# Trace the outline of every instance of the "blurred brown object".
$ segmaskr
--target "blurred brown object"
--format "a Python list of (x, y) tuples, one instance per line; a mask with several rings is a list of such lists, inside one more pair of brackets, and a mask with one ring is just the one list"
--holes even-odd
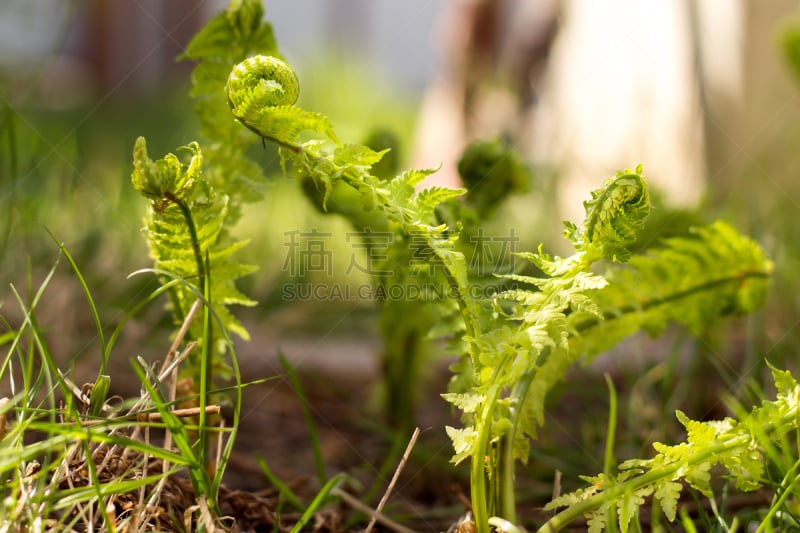
[(441, 46), (440, 68), (424, 99), (415, 152), (415, 166), (431, 167), (442, 163), (442, 169), (434, 176), (439, 184), (458, 186), (460, 182), (456, 170), (456, 162), (464, 146), (472, 139), (502, 136), (515, 137), (525, 126), (526, 119), (537, 99), (538, 91), (556, 31), (557, 0), (541, 0), (530, 2), (503, 0), (462, 0), (446, 4), (441, 20)]
[(706, 118), (710, 99), (725, 102), (727, 113), (738, 107), (742, 92), (742, 46), (745, 9), (741, 0), (697, 2), (610, 0), (600, 3), (589, 0), (465, 0), (448, 3), (441, 18), (441, 67), (425, 98), (419, 126), (415, 165), (428, 167), (443, 163), (442, 171), (433, 177), (440, 185), (459, 185), (455, 162), (466, 143), (476, 138), (506, 137), (522, 154), (556, 171), (560, 216), (581, 219), (581, 200), (617, 170), (643, 164), (646, 176), (672, 205), (695, 206), (704, 193)]
[(151, 91), (160, 89), (165, 81), (187, 78), (192, 65), (176, 66), (176, 59), (184, 50), (187, 43), (214, 11), (207, 3), (190, 0), (172, 0), (165, 2), (158, 0), (142, 0), (135, 2), (104, 0), (93, 0), (84, 6), (85, 11), (79, 14), (77, 21), (75, 54), (85, 59), (95, 82), (96, 90), (105, 95), (120, 89), (126, 92), (135, 91)]

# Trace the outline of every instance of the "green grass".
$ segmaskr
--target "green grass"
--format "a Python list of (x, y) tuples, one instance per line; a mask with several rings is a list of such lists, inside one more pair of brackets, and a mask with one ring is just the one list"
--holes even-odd
[[(193, 345), (180, 352), (170, 349), (158, 372), (142, 359), (133, 362), (144, 392), (141, 398), (122, 402), (112, 400), (100, 388), (119, 376), (105, 376), (108, 351), (102, 332), (101, 320), (85, 278), (66, 249), (62, 250), (84, 290), (89, 312), (98, 328), (101, 359), (98, 363), (99, 376), (93, 385), (78, 388), (53, 357), (44, 331), (37, 318), (37, 307), (46, 296), (58, 264), (53, 266), (40, 286), (25, 299), (12, 285), (12, 291), (25, 319), (15, 329), (6, 321), (7, 330), (2, 337), (5, 354), (0, 372), (0, 380), (12, 395), (3, 402), (0, 470), (3, 504), (0, 514), (0, 529), (7, 531), (36, 530), (41, 522), (60, 531), (105, 527), (110, 531), (149, 524), (155, 527), (163, 527), (157, 503), (162, 491), (175, 490), (174, 476), (180, 472), (188, 473), (196, 498), (203, 496), (213, 510), (216, 505), (216, 495), (237, 427), (242, 385), (239, 380), (232, 390), (235, 396), (232, 428), (215, 428), (197, 409), (187, 412), (174, 409), (191, 398), (176, 398), (177, 363)], [(213, 457), (204, 446), (198, 446), (206, 431), (215, 438), (220, 453)], [(164, 432), (165, 442), (152, 438), (153, 432)], [(199, 395), (210, 395), (211, 391), (200, 388)], [(209, 412), (218, 411), (218, 406), (208, 405)], [(183, 339), (180, 335), (173, 348)]]

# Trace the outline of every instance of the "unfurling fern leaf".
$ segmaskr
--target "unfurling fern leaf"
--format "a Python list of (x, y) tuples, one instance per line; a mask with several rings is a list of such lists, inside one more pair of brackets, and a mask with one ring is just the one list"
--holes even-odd
[(756, 242), (743, 236), (722, 221), (709, 226), (695, 228), (689, 236), (666, 239), (662, 245), (643, 254), (632, 257), (628, 265), (610, 267), (604, 276), (610, 283), (605, 287), (588, 294), (602, 311), (604, 319), (577, 313), (570, 317), (570, 327), (578, 333), (573, 346), (576, 352), (589, 358), (608, 349), (627, 336), (641, 329), (658, 336), (669, 323), (682, 324), (695, 334), (699, 334), (725, 316), (747, 314), (759, 308), (765, 300), (772, 265)]
[(291, 163), (302, 177), (312, 179), (317, 188), (324, 191), (323, 208), (335, 184), (341, 183), (357, 191), (365, 208), (379, 210), (390, 221), (397, 225), (396, 229), (407, 235), (416, 233), (426, 240), (435, 257), (446, 265), (445, 273), (467, 273), (463, 256), (453, 254), (450, 236), (445, 236), (447, 228), (436, 221), (435, 207), (446, 199), (463, 194), (464, 190), (460, 189), (430, 193), (416, 193), (413, 187), (436, 169), (408, 171), (388, 183), (371, 173), (372, 165), (378, 163), (385, 152), (376, 152), (365, 146), (340, 143), (327, 117), (288, 104), (298, 89), (292, 85), (297, 80), (290, 66), (278, 58), (267, 56), (255, 56), (239, 63), (231, 71), (226, 88), (232, 114), (245, 126), (263, 138), (277, 144), (283, 161)]
[[(189, 286), (181, 284), (173, 287), (171, 291), (173, 309), (177, 322), (181, 321), (197, 298), (204, 293), (204, 283), (210, 279), (211, 302), (223, 328), (248, 339), (248, 332), (226, 308), (230, 305), (251, 305), (255, 304), (234, 286), (237, 279), (254, 271), (255, 267), (235, 262), (230, 256), (247, 243), (243, 241), (221, 246), (219, 240), (228, 212), (228, 196), (219, 193), (205, 181), (202, 171), (203, 157), (197, 142), (183, 148), (192, 155), (187, 166), (173, 153), (154, 161), (149, 158), (144, 137), (138, 137), (134, 149), (134, 167), (132, 178), (133, 187), (151, 200), (144, 232), (157, 270), (164, 271), (187, 282)], [(201, 321), (195, 321), (191, 331), (195, 339), (201, 338), (202, 326)], [(208, 259), (208, 269), (212, 275), (206, 276), (206, 255)], [(222, 369), (223, 365), (218, 361), (217, 368)], [(223, 350), (221, 344), (216, 352)]]
[(335, 141), (335, 135), (328, 119), (321, 114), (309, 112), (293, 105), (299, 96), (299, 82), (294, 71), (288, 64), (274, 56), (257, 55), (249, 58), (233, 67), (227, 80), (226, 91), (231, 111), (240, 122), (259, 135), (268, 139), (282, 140), (289, 143), (296, 142), (299, 134), (305, 131), (318, 132)]
[(634, 171), (628, 170), (620, 171), (601, 188), (591, 193), (591, 199), (583, 203), (587, 216), (581, 229), (569, 222), (565, 222), (566, 229), (565, 234), (573, 243), (578, 251), (592, 249), (602, 258), (616, 262), (626, 262), (630, 256), (629, 247), (636, 241), (636, 234), (642, 227), (650, 211), (650, 199), (646, 184), (641, 178), (642, 169), (640, 165)]
[(181, 58), (198, 61), (192, 73), (192, 88), (190, 94), (195, 101), (195, 110), (200, 120), (206, 163), (204, 175), (208, 183), (231, 198), (228, 225), (234, 224), (238, 220), (241, 203), (259, 200), (266, 181), (260, 166), (246, 155), (246, 150), (258, 140), (241, 128), (230, 116), (225, 86), (232, 67), (246, 58), (256, 54), (267, 54), (280, 57), (271, 25), (263, 20), (264, 12), (261, 0), (237, 0), (230, 3), (227, 9), (214, 17), (191, 41)]
[[(710, 482), (715, 465), (724, 468), (739, 490), (750, 491), (758, 489), (765, 483), (766, 451), (784, 445), (786, 433), (796, 431), (797, 419), (800, 409), (800, 386), (789, 372), (771, 368), (778, 395), (774, 401), (766, 401), (737, 418), (701, 422), (692, 420), (679, 411), (676, 416), (687, 431), (686, 441), (676, 445), (654, 444), (656, 455), (650, 459), (625, 461), (618, 466), (620, 473), (615, 480), (599, 485), (594, 483), (589, 487), (561, 496), (546, 506), (546, 510), (568, 507), (540, 528), (540, 532), (555, 531), (582, 515), (589, 515), (608, 505), (619, 505), (632, 494), (652, 493), (659, 503), (669, 521), (674, 521), (677, 512), (678, 500), (684, 487), (683, 482), (709, 497), (714, 497)], [(632, 513), (619, 514), (620, 530), (626, 530), (637, 514), (640, 503)], [(591, 482), (595, 478), (582, 478)]]

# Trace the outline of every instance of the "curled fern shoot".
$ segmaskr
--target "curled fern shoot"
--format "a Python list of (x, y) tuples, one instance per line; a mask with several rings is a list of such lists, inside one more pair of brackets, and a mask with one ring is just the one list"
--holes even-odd
[(591, 193), (591, 199), (584, 203), (586, 218), (580, 231), (573, 223), (565, 222), (565, 234), (573, 243), (577, 250), (593, 249), (602, 258), (616, 262), (626, 262), (630, 256), (629, 248), (635, 241), (637, 232), (641, 229), (650, 211), (650, 200), (645, 181), (641, 177), (642, 169), (639, 165), (634, 171), (628, 170), (620, 171), (601, 188)]
[[(202, 169), (203, 158), (199, 145), (195, 142), (184, 148), (192, 157), (187, 165), (173, 153), (154, 161), (149, 158), (145, 139), (139, 136), (134, 147), (134, 166), (132, 181), (134, 188), (151, 200), (144, 231), (156, 269), (186, 280), (189, 285), (176, 285), (170, 291), (172, 307), (177, 323), (181, 322), (196, 299), (206, 293), (206, 280), (210, 279), (208, 288), (222, 327), (248, 339), (247, 331), (227, 309), (228, 305), (251, 305), (255, 303), (240, 292), (234, 284), (238, 278), (254, 271), (254, 267), (231, 260), (231, 255), (247, 243), (242, 241), (231, 244), (221, 244), (219, 240), (228, 211), (228, 197), (215, 191), (203, 178)], [(191, 328), (193, 338), (202, 339), (203, 325), (198, 321)], [(212, 351), (219, 354), (225, 351), (223, 335), (213, 335), (219, 341)], [(223, 376), (227, 375), (226, 366), (218, 359), (214, 364)], [(214, 272), (213, 277), (208, 276), (206, 270), (206, 253), (208, 257), (208, 268)]]
[(335, 140), (332, 126), (322, 115), (305, 111), (293, 105), (299, 96), (299, 82), (293, 69), (278, 57), (259, 55), (249, 58), (233, 67), (227, 82), (226, 91), (230, 107), (234, 116), (243, 124), (263, 138), (290, 146), (303, 131), (322, 132), (327, 137)]

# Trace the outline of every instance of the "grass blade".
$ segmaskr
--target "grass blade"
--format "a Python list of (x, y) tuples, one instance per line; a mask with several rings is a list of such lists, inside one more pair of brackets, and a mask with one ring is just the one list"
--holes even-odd
[(98, 376), (105, 374), (107, 362), (107, 352), (102, 323), (95, 302), (88, 285), (77, 264), (63, 243), (59, 241), (49, 229), (44, 228), (59, 248), (69, 263), (79, 282), (84, 292), (94, 322), (101, 348), (101, 367)]
[(262, 457), (258, 457), (258, 464), (267, 479), (279, 492), (282, 497), (290, 504), (297, 509), (303, 511), (304, 506), (294, 492), (279, 478), (271, 471), (266, 462)]
[(189, 435), (183, 422), (168, 409), (166, 404), (156, 388), (151, 384), (141, 366), (134, 363), (133, 367), (165, 424), (166, 428), (171, 432), (173, 440), (188, 467), (193, 488), (197, 496), (209, 494), (210, 490), (210, 482), (201, 457), (197, 455), (190, 441)]
[(324, 485), (303, 513), (299, 520), (291, 530), (290, 533), (300, 533), (307, 522), (311, 519), (318, 509), (322, 507), (331, 491), (345, 481), (348, 477), (343, 473), (339, 473), (333, 477)]
[(286, 373), (295, 392), (300, 399), (303, 414), (307, 424), (314, 457), (316, 471), (317, 477), (320, 483), (324, 483), (327, 478), (324, 461), (324, 457), (321, 448), (320, 441), (313, 415), (310, 408), (310, 404), (295, 370), (291, 365), (283, 353), (280, 349), (278, 355), (281, 365)]

